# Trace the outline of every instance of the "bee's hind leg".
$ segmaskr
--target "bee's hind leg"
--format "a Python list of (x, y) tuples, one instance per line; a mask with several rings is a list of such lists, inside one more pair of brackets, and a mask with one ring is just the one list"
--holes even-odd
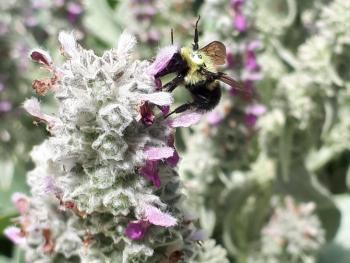
[(188, 103), (181, 105), (171, 112), (164, 116), (164, 119), (168, 118), (171, 115), (175, 113), (181, 113), (194, 107), (195, 104), (193, 103)]

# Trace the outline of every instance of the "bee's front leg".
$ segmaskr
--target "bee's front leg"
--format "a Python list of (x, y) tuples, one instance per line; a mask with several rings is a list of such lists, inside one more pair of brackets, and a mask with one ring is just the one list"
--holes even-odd
[(179, 85), (184, 81), (184, 76), (181, 74), (178, 75), (172, 80), (164, 85), (163, 88), (164, 89), (169, 92), (171, 92)]

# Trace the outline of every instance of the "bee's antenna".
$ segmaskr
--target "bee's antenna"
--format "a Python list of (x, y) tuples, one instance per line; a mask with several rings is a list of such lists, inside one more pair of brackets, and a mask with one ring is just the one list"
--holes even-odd
[(174, 42), (174, 37), (173, 32), (173, 28), (171, 28), (171, 43), (173, 46)]
[(193, 50), (198, 50), (199, 47), (198, 42), (199, 35), (198, 32), (198, 23), (200, 19), (200, 16), (199, 16), (196, 22), (195, 29), (194, 42), (193, 46)]

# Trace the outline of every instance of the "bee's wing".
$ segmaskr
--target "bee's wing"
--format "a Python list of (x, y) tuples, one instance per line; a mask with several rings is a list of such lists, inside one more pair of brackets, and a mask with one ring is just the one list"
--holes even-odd
[(221, 81), (227, 84), (233, 88), (239, 91), (246, 93), (250, 95), (252, 95), (251, 92), (250, 92), (245, 89), (244, 88), (243, 83), (235, 80), (231, 78), (225, 74), (222, 74), (219, 79)]
[(209, 57), (210, 57), (215, 65), (221, 65), (225, 64), (226, 56), (226, 49), (225, 45), (221, 42), (217, 41), (213, 41), (204, 47), (199, 50)]

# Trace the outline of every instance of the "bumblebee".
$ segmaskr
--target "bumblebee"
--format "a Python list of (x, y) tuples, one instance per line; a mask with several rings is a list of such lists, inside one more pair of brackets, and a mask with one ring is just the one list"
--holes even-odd
[(199, 36), (198, 31), (198, 23), (201, 17), (199, 17), (195, 25), (194, 42), (191, 48), (183, 47), (173, 55), (166, 67), (155, 75), (156, 79), (171, 73), (177, 73), (176, 77), (162, 87), (167, 91), (171, 92), (180, 85), (184, 85), (191, 95), (193, 100), (178, 107), (165, 116), (166, 118), (175, 113), (180, 113), (188, 110), (192, 110), (202, 112), (206, 112), (215, 108), (219, 102), (221, 97), (220, 81), (221, 81), (229, 85), (235, 89), (243, 91), (241, 83), (234, 80), (222, 72), (218, 72), (216, 68), (217, 66), (225, 64), (226, 58), (226, 48), (224, 44), (218, 41), (214, 41), (199, 50), (198, 40)]

